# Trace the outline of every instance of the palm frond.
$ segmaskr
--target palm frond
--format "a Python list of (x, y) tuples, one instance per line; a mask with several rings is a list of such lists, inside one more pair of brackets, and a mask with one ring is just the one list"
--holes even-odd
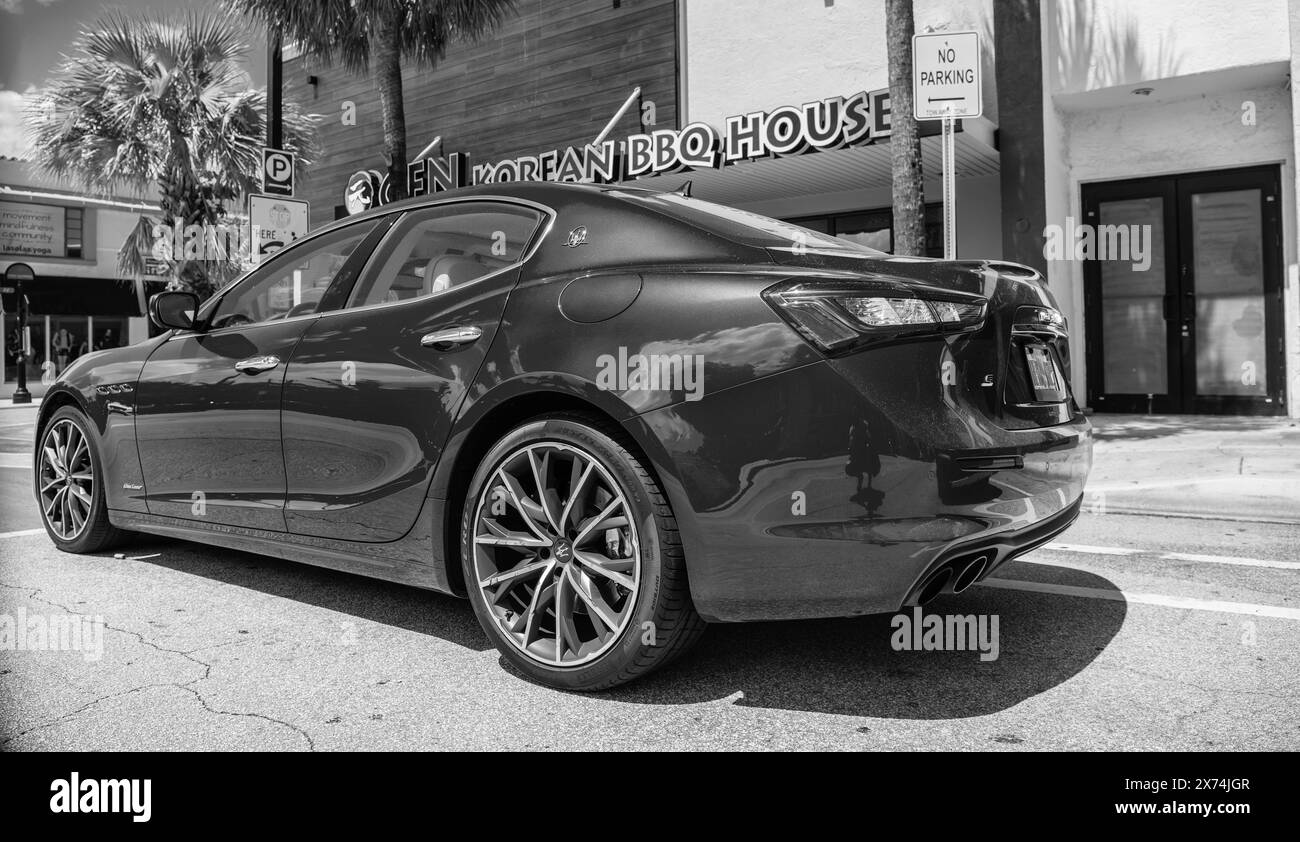
[[(59, 65), (43, 94), (32, 99), (25, 116), (37, 168), (89, 193), (111, 194), (125, 187), (134, 190), (156, 189), (164, 219), (178, 218), (185, 224), (215, 224), (254, 187), (253, 176), (259, 166), (266, 107), (265, 92), (252, 90), (242, 64), (249, 42), (243, 22), (226, 16), (195, 14), (172, 19), (134, 18), (111, 11), (76, 39), (72, 53)], [(237, 255), (223, 260), (172, 262), (173, 281), (201, 293), (209, 293), (239, 272)], [(289, 107), (285, 111), (285, 142), (302, 154), (310, 151), (315, 119)], [(140, 222), (119, 255), (120, 272), (134, 276), (143, 271), (144, 221)]]
[(392, 21), (399, 35), (398, 46), (402, 56), (426, 65), (441, 58), (450, 44), (456, 41), (474, 41), (491, 31), (517, 9), (515, 0), (223, 0), (223, 6), (270, 29), (278, 29), (284, 38), (297, 42), (309, 54), (327, 63), (339, 62), (353, 72), (366, 72), (373, 50), (372, 37), (378, 20)]
[(171, 251), (158, 247), (162, 239), (159, 235), (160, 229), (166, 225), (161, 219), (147, 215), (141, 215), (117, 254), (117, 271), (120, 277), (131, 279), (140, 279), (148, 272), (147, 262), (150, 257), (171, 265)]

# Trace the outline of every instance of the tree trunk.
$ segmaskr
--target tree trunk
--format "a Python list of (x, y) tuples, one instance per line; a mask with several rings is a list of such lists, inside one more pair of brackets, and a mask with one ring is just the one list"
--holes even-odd
[(401, 54), (397, 42), (397, 29), (400, 24), (396, 19), (381, 13), (377, 17), (371, 40), (371, 59), (374, 64), (374, 77), (382, 112), (385, 156), (388, 160), (388, 170), (393, 200), (406, 197), (407, 148), (401, 68)]
[(913, 70), (912, 39), (915, 27), (912, 0), (887, 0), (887, 42), (891, 99), (891, 130), (890, 145), (892, 168), (892, 198), (894, 254), (920, 257), (925, 254), (925, 224), (923, 180), (920, 140), (913, 105)]

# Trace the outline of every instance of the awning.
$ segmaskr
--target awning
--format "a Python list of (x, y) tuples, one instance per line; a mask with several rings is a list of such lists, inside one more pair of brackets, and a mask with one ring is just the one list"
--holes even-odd
[[(143, 315), (134, 281), (111, 278), (86, 278), (38, 275), (36, 281), (24, 284), (24, 291), (28, 299), (31, 316), (117, 316), (138, 317)], [(0, 293), (0, 301), (6, 314), (17, 313), (17, 293)], [(146, 282), (146, 296), (165, 287), (165, 283)]]
[[(877, 142), (843, 149), (744, 162), (717, 169), (703, 169), (677, 172), (626, 182), (630, 186), (671, 190), (688, 180), (692, 181), (692, 195), (705, 200), (739, 206), (773, 199), (857, 190), (886, 189), (891, 185), (892, 169), (888, 137)], [(956, 120), (955, 147), (958, 179), (996, 174), (1001, 170), (996, 141), (996, 127), (986, 118)], [(941, 174), (942, 140), (938, 121), (921, 122), (922, 167), (927, 181)]]

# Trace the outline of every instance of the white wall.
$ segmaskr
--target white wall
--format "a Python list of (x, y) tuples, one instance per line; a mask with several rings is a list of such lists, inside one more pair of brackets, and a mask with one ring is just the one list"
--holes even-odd
[(1300, 418), (1300, 254), (1295, 239), (1300, 217), (1300, 179), (1297, 175), (1295, 163), (1300, 162), (1300, 89), (1295, 82), (1300, 72), (1300, 3), (1292, 2), (1290, 6), (1289, 23), (1291, 47), (1290, 70), (1292, 82), (1291, 89), (1291, 109), (1293, 150), (1290, 201), (1284, 211), (1284, 224), (1287, 235), (1287, 247), (1286, 260), (1288, 268), (1284, 291), (1285, 323), (1289, 328), (1286, 332), (1286, 365), (1288, 373), (1288, 414), (1293, 418)]
[[(1052, 4), (1044, 4), (1041, 20), (1042, 30), (1041, 35), (1044, 60), (1043, 107), (1044, 189), (1045, 224), (1062, 224), (1071, 212), (1071, 195), (1072, 189), (1065, 122), (1062, 114), (1053, 100), (1049, 81), (1053, 59), (1049, 50), (1053, 41), (1052, 31), (1056, 25)], [(1071, 367), (1070, 378), (1076, 402), (1081, 406), (1087, 406), (1085, 326), (1083, 285), (1067, 269), (1049, 260), (1046, 267), (1049, 286), (1068, 323), (1071, 340)]]
[[(84, 206), (83, 250), (84, 258), (53, 258), (39, 259), (31, 257), (7, 256), (0, 257), (0, 274), (11, 262), (24, 262), (31, 266), (38, 276), (47, 275), (93, 278), (117, 278), (116, 265), (118, 251), (137, 221), (139, 214), (134, 212)], [(61, 204), (55, 200), (16, 198), (12, 201), (42, 204)], [(78, 207), (72, 203), (62, 203), (67, 206)]]
[[(1289, 161), (1293, 158), (1293, 123), (1290, 94), (1278, 85), (1164, 103), (1136, 104), (1127, 107), (1067, 113), (1062, 118), (1068, 137), (1068, 160), (1073, 181), (1081, 182), (1225, 168), (1250, 164)], [(1243, 125), (1243, 103), (1255, 103), (1256, 125)]]
[[(730, 115), (888, 87), (884, 0), (815, 0), (682, 0), (685, 90), (685, 111), (683, 123), (697, 121), (718, 125)], [(991, 31), (991, 0), (916, 0), (915, 9), (916, 29)], [(986, 55), (984, 78), (985, 115), (996, 121), (996, 109), (990, 57)]]
[(1289, 60), (1291, 53), (1288, 31), (1288, 0), (1051, 0), (1043, 4), (1043, 22), (1048, 41), (1045, 57), (1048, 71), (1045, 81), (1052, 92), (1085, 91), (1244, 66)]
[[(82, 208), (84, 216), (83, 241), (83, 258), (48, 259), (42, 260), (10, 256), (0, 256), (0, 272), (12, 262), (27, 262), (37, 273), (92, 278), (116, 278), (117, 253), (144, 210), (134, 210), (97, 204), (69, 191), (69, 186), (42, 174), (26, 161), (0, 160), (0, 184), (13, 189), (14, 193), (0, 192), (0, 201), (6, 201)], [(147, 198), (136, 195), (113, 196), (110, 201), (150, 203)], [(24, 190), (42, 194), (35, 197), (26, 195)]]
[[(50, 197), (0, 194), (0, 201), (7, 201), (83, 208), (83, 258), (38, 258), (12, 255), (0, 255), (0, 275), (13, 263), (20, 262), (30, 265), (39, 279), (43, 276), (62, 276), (84, 278), (101, 278), (113, 283), (118, 277), (116, 266), (118, 251), (135, 225), (142, 212), (99, 205), (83, 201), (76, 195)], [(67, 186), (39, 174), (26, 161), (0, 160), (0, 183), (19, 191), (57, 194), (67, 191)], [(134, 343), (148, 338), (148, 323), (145, 317), (128, 318), (128, 342)], [(0, 359), (0, 382), (14, 372), (6, 371)], [(127, 196), (121, 201), (139, 201), (139, 196)]]

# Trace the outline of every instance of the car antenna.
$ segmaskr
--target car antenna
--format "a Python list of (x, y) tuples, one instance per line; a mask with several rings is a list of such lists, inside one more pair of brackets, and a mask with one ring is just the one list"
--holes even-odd
[(690, 198), (693, 180), (686, 180), (680, 187), (673, 191), (673, 194), (679, 195), (686, 198)]

